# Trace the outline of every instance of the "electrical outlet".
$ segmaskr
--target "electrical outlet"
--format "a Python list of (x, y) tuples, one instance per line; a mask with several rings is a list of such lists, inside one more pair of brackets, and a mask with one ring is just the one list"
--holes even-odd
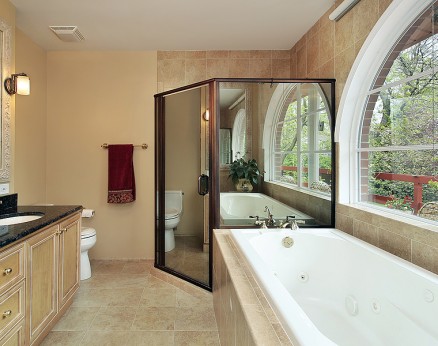
[(9, 193), (9, 183), (1, 183), (0, 186), (0, 195), (7, 194)]

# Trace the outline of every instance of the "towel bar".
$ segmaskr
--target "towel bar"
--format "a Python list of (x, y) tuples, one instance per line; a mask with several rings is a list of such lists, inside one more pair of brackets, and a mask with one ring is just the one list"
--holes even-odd
[[(140, 145), (134, 145), (134, 147), (141, 147), (142, 149), (146, 149), (148, 148), (148, 144), (144, 143)], [(107, 149), (109, 145), (108, 143), (104, 143), (100, 146), (104, 149)]]

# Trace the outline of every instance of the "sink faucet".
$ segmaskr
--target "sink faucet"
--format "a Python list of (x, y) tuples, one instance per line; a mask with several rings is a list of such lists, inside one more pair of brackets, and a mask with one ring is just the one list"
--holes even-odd
[(264, 211), (268, 213), (268, 217), (266, 221), (266, 225), (269, 227), (274, 227), (276, 226), (276, 222), (272, 215), (268, 206), (265, 206), (265, 210)]

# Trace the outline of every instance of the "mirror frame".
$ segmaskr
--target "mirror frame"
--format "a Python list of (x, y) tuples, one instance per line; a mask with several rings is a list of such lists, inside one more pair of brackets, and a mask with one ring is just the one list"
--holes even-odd
[(3, 82), (6, 76), (10, 76), (12, 67), (12, 27), (0, 18), (0, 24), (1, 62), (1, 90), (0, 94), (1, 102), (1, 146), (0, 150), (1, 154), (0, 171), (0, 181), (9, 181), (10, 177), (11, 147), (10, 144), (11, 130), (12, 96), (6, 92), (3, 86)]

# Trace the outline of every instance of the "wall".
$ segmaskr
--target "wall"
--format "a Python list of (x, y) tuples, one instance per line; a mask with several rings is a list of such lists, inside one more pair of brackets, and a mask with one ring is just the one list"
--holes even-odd
[[(119, 259), (154, 258), (154, 109), (153, 96), (156, 91), (156, 52), (103, 51), (96, 52), (51, 51), (47, 55), (47, 201), (56, 204), (78, 204), (97, 210), (94, 219), (85, 220), (84, 225), (96, 228), (97, 234), (97, 243), (90, 252), (90, 257), (100, 259)], [(150, 147), (146, 150), (134, 148), (134, 159), (137, 193), (137, 201), (127, 204), (107, 204), (107, 150), (101, 148), (102, 143), (131, 143), (136, 144), (147, 143)]]
[(351, 10), (338, 21), (336, 22), (329, 20), (328, 15), (343, 1), (337, 0), (334, 6), (324, 15), (315, 24), (292, 48), (290, 52), (291, 60), (291, 78), (336, 78), (336, 105), (339, 105), (339, 101), (348, 75), (355, 58), (369, 33), (377, 21), (392, 1), (393, 0), (362, 0)]
[(16, 95), (16, 110), (15, 125), (16, 129), (14, 158), (15, 160), (15, 172), (14, 176), (15, 186), (14, 191), (18, 193), (18, 202), (22, 205), (26, 205), (46, 202), (46, 95), (46, 52), (34, 43), (25, 35), (20, 30), (16, 30), (16, 71), (27, 73), (31, 81), (31, 94), (27, 96)]
[(282, 78), (288, 78), (290, 73), (290, 51), (272, 50), (260, 51), (158, 51), (158, 91), (164, 91), (212, 78), (246, 78), (250, 77), (259, 78), (269, 78), (273, 77)]

